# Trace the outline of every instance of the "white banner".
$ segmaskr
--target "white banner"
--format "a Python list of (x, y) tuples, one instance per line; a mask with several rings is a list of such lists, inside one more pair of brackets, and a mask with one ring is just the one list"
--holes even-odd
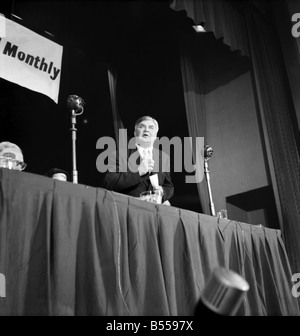
[(0, 77), (29, 89), (46, 95), (57, 103), (58, 99), (61, 73), (61, 68), (63, 48), (62, 46), (28, 29), (17, 23), (5, 18), (4, 16), (0, 15)]

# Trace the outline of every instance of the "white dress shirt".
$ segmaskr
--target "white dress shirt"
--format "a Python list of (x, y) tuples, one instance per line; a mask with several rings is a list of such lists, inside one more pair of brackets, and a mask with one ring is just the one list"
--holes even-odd
[(142, 159), (143, 160), (149, 158), (153, 159), (153, 146), (145, 148), (144, 148), (141, 146), (137, 144), (136, 145), (136, 146), (140, 155)]

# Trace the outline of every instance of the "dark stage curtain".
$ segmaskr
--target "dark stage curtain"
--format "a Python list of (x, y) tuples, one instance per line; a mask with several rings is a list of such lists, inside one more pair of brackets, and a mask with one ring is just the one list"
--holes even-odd
[(297, 144), (299, 140), (298, 130), (294, 128), (293, 121), (294, 107), (292, 102), (291, 95), (280, 47), (280, 43), (274, 34), (274, 28), (275, 24), (266, 16), (257, 11), (246, 11), (246, 17), (254, 78), (256, 87), (265, 140), (267, 146), (269, 163), (273, 180), (273, 185), (276, 186), (280, 204), (280, 208), (282, 220), (281, 227), (284, 239), (294, 273), (299, 272), (300, 266), (300, 246), (299, 242), (300, 238), (300, 159)]
[(107, 73), (108, 71), (108, 80), (110, 93), (111, 101), (112, 114), (114, 127), (115, 137), (116, 143), (117, 141), (117, 147), (121, 140), (122, 141), (127, 145), (126, 141), (127, 140), (122, 137), (122, 132), (121, 135), (121, 139), (119, 139), (119, 131), (120, 129), (124, 129), (124, 126), (120, 115), (118, 110), (117, 101), (117, 77), (116, 70), (111, 69), (113, 68), (108, 68)]
[[(206, 113), (204, 95), (202, 75), (194, 60), (193, 55), (198, 55), (200, 54), (195, 54), (189, 50), (190, 43), (186, 43), (186, 39), (182, 39), (180, 46), (180, 57), (184, 96), (188, 128), (190, 137), (193, 138), (192, 153), (195, 164), (204, 164), (196, 159), (196, 152), (197, 148), (195, 144), (195, 139), (198, 137), (204, 137), (204, 144), (207, 145), (206, 118)], [(208, 193), (206, 184), (202, 182), (197, 183), (197, 187), (203, 214), (211, 214)]]
[(249, 282), (250, 289), (238, 311), (238, 315), (300, 315), (297, 301), (292, 295), (291, 271), (280, 231), (233, 221), (219, 220), (214, 217), (172, 207), (150, 203), (99, 188), (59, 181), (29, 173), (0, 169), (0, 272), (6, 276), (6, 297), (0, 297), (0, 315), (56, 315), (157, 316), (192, 315), (194, 307), (211, 272), (215, 267), (223, 266), (239, 273)]
[[(194, 141), (198, 137), (204, 137), (204, 145), (210, 145), (212, 140), (208, 135), (207, 123), (206, 120), (208, 116), (207, 111), (210, 107), (210, 101), (206, 99), (206, 95), (218, 87), (227, 83), (249, 70), (249, 63), (246, 57), (241, 58), (238, 52), (233, 53), (222, 43), (214, 38), (212, 33), (193, 35), (184, 33), (180, 35), (180, 55), (181, 69), (186, 116), (190, 135)], [(198, 192), (203, 213), (207, 214), (211, 214), (207, 186), (204, 180), (197, 184)], [(196, 146), (193, 146), (193, 156), (195, 164), (203, 163), (196, 159)]]
[[(258, 99), (259, 112), (261, 118), (270, 171), (274, 193), (277, 203), (277, 210), (284, 239), (294, 272), (298, 272), (300, 268), (300, 247), (299, 243), (300, 237), (300, 164), (298, 147), (299, 135), (293, 125), (294, 108), (291, 99), (290, 91), (279, 46), (280, 42), (276, 38), (276, 26), (271, 17), (272, 10), (270, 2), (250, 0), (243, 2), (220, 0), (173, 0), (170, 6), (175, 10), (186, 10), (188, 16), (198, 24), (203, 24), (207, 32), (213, 32), (216, 38), (222, 37), (224, 42), (233, 50), (238, 49), (242, 55), (248, 55), (253, 73), (253, 82), (254, 92)], [(190, 123), (196, 121), (195, 113), (198, 113), (198, 122), (205, 125), (205, 105), (202, 100), (201, 93), (197, 92), (201, 79), (198, 73), (192, 75), (192, 69), (188, 71), (184, 68), (196, 68), (200, 66), (195, 60), (195, 56), (189, 56), (189, 66), (186, 60), (187, 49), (182, 55), (184, 92), (186, 99), (186, 108), (187, 118)], [(191, 107), (197, 102), (198, 110)], [(191, 137), (194, 131), (198, 126), (193, 126)], [(200, 191), (200, 198), (203, 198)]]
[(197, 24), (201, 24), (207, 32), (213, 32), (217, 39), (222, 38), (224, 43), (234, 50), (240, 49), (242, 55), (249, 55), (246, 27), (243, 18), (232, 3), (237, 1), (215, 0), (172, 0), (170, 7), (176, 11), (185, 10), (188, 16)]

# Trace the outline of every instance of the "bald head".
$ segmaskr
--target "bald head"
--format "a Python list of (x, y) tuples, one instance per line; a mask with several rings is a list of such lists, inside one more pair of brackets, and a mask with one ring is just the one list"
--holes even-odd
[[(6, 141), (0, 143), (0, 156), (12, 159), (14, 163), (11, 168), (17, 170), (22, 170), (22, 169), (21, 165), (18, 165), (17, 162), (23, 163), (24, 159), (23, 160), (23, 155), (21, 150), (20, 147), (13, 143)], [(8, 167), (6, 162), (3, 158), (1, 159), (0, 157), (0, 167)]]

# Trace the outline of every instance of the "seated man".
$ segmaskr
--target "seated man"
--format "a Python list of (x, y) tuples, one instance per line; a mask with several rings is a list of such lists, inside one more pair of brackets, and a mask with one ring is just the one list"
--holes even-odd
[[(161, 151), (152, 147), (156, 138), (158, 130), (158, 124), (156, 120), (149, 116), (145, 116), (140, 118), (136, 121), (134, 134), (135, 138), (135, 148), (129, 148), (126, 153), (116, 153), (109, 159), (109, 167), (104, 178), (104, 188), (139, 198), (142, 192), (150, 190), (160, 190), (162, 193), (162, 200), (165, 204), (169, 204), (168, 200), (171, 198), (174, 192), (174, 187), (170, 175), (170, 167), (169, 156)], [(152, 181), (156, 176), (158, 184)]]
[(26, 163), (24, 163), (23, 155), (21, 150), (16, 144), (6, 141), (0, 143), (0, 168), (7, 168), (21, 171), (25, 169), (26, 167)]

